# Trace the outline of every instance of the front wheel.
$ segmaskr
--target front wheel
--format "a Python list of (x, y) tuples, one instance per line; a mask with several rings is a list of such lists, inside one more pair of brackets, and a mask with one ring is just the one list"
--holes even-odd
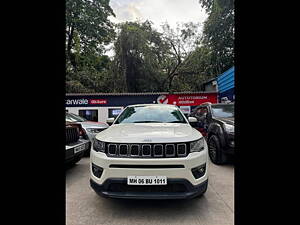
[(219, 139), (216, 135), (213, 135), (209, 138), (208, 143), (208, 150), (209, 156), (211, 160), (214, 164), (220, 165), (226, 163), (227, 161), (227, 155), (222, 152), (221, 145)]

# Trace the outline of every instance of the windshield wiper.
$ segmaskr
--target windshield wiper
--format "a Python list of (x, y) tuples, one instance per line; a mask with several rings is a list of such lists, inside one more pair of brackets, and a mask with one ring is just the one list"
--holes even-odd
[(170, 123), (187, 123), (183, 121), (170, 121), (172, 122), (167, 122)]
[(137, 122), (133, 122), (136, 123), (163, 123), (160, 121), (135, 121)]

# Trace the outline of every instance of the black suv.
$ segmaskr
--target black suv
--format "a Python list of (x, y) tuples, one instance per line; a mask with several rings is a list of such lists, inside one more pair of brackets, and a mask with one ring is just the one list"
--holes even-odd
[(221, 103), (217, 104), (205, 103), (196, 107), (189, 116), (197, 118), (198, 122), (190, 125), (199, 130), (206, 139), (208, 144), (209, 155), (212, 162), (216, 164), (225, 164), (228, 160), (228, 156), (234, 154), (234, 103)]

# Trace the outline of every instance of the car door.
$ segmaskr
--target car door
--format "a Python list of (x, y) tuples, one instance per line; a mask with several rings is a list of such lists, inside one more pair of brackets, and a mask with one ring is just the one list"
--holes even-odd
[(208, 121), (207, 117), (208, 111), (208, 107), (206, 106), (202, 106), (198, 107), (194, 115), (194, 117), (196, 117), (198, 121), (198, 126), (196, 127), (195, 128), (200, 131), (203, 136), (205, 136), (207, 135)]

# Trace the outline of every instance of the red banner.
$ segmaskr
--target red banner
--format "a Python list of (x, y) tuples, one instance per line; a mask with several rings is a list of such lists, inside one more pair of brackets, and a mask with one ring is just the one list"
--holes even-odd
[(89, 102), (89, 104), (107, 104), (107, 100), (105, 99), (90, 99)]
[(158, 97), (157, 102), (160, 104), (171, 104), (179, 106), (194, 106), (199, 105), (205, 102), (216, 103), (217, 103), (217, 93), (202, 93), (198, 94), (174, 94), (162, 95)]

